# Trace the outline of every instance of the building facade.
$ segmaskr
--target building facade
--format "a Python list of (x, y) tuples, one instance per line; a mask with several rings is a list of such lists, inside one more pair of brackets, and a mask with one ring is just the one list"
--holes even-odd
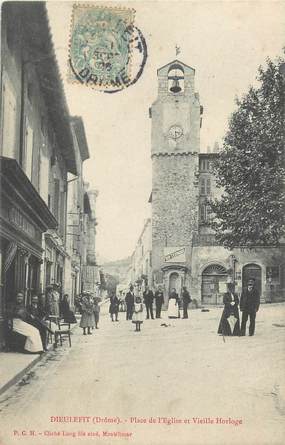
[(195, 70), (182, 62), (175, 60), (158, 70), (158, 96), (150, 110), (152, 122), (151, 144), (152, 172), (152, 192), (151, 196), (152, 212), (152, 287), (163, 285), (167, 297), (173, 287), (180, 293), (183, 285), (187, 286), (192, 296), (200, 304), (220, 304), (228, 282), (233, 280), (239, 293), (249, 277), (254, 277), (262, 297), (262, 301), (276, 301), (284, 299), (285, 286), (284, 263), (284, 246), (276, 248), (258, 248), (250, 250), (235, 249), (230, 251), (217, 244), (210, 223), (211, 216), (207, 202), (209, 198), (218, 197), (221, 191), (216, 188), (215, 179), (210, 167), (217, 153), (200, 153), (200, 132), (203, 108), (200, 104), (199, 96), (195, 89)]
[[(67, 209), (68, 175), (80, 175), (82, 180), (82, 172), (76, 169), (82, 167), (77, 157), (86, 158), (87, 150), (78, 119), (71, 122), (51, 37), (46, 7), (44, 2), (7, 2), (2, 5), (1, 50), (0, 167), (1, 193), (0, 250), (0, 350), (4, 344), (5, 317), (14, 303), (16, 292), (23, 291), (25, 298), (25, 304), (29, 304), (33, 295), (43, 292), (47, 284), (59, 282), (63, 291), (70, 293), (71, 273), (66, 273), (65, 267), (71, 257), (67, 244)], [(93, 210), (89, 242), (91, 238), (95, 249), (95, 214)], [(82, 190), (82, 218), (84, 218), (84, 193)]]
[(65, 262), (65, 291), (70, 297), (70, 302), (73, 307), (75, 296), (80, 294), (82, 290), (82, 258), (84, 254), (84, 195), (83, 164), (85, 160), (89, 159), (89, 151), (86, 138), (84, 126), (82, 119), (76, 116), (71, 118), (71, 127), (75, 151), (77, 175), (69, 174), (67, 182), (67, 218), (66, 245), (68, 256)]
[(145, 222), (144, 226), (138, 240), (135, 248), (131, 257), (131, 266), (128, 273), (125, 281), (129, 284), (131, 283), (133, 284), (137, 283), (140, 287), (144, 288), (146, 284), (152, 284), (152, 225), (151, 220), (149, 217)]
[(89, 188), (89, 184), (84, 182), (84, 197), (83, 230), (81, 262), (82, 272), (82, 278), (81, 289), (91, 292), (99, 296), (100, 294), (101, 288), (99, 268), (96, 261), (96, 256), (95, 252), (96, 248), (95, 243), (97, 221), (95, 212), (96, 206), (96, 200), (98, 195), (98, 191)]

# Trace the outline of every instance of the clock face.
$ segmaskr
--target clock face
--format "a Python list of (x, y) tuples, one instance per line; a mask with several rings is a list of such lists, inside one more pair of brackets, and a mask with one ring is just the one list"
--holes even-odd
[(183, 130), (180, 126), (176, 125), (173, 125), (169, 130), (168, 135), (170, 138), (176, 140), (180, 138), (183, 134)]

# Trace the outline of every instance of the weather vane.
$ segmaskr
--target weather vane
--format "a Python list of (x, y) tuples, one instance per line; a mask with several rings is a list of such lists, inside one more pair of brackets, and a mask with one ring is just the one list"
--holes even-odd
[(181, 51), (180, 47), (176, 44), (175, 48), (176, 54), (177, 57), (179, 55)]

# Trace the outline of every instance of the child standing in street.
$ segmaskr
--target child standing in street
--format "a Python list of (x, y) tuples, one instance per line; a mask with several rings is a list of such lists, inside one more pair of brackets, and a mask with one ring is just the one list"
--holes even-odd
[(143, 322), (143, 306), (142, 302), (141, 297), (137, 296), (135, 299), (134, 307), (134, 311), (132, 319), (132, 323), (135, 323), (136, 327), (135, 332), (139, 332), (141, 329), (141, 325)]
[(98, 325), (99, 321), (100, 309), (99, 302), (101, 302), (101, 298), (97, 297), (94, 297), (93, 301), (94, 303), (94, 310), (95, 324), (95, 328), (98, 329), (99, 329)]

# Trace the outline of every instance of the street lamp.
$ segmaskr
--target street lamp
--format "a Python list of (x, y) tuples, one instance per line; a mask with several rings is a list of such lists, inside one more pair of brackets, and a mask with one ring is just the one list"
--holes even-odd
[(236, 273), (235, 270), (235, 265), (237, 261), (237, 257), (236, 259), (235, 255), (232, 254), (230, 257), (231, 258), (232, 266), (232, 279), (234, 287), (236, 285), (235, 278)]

